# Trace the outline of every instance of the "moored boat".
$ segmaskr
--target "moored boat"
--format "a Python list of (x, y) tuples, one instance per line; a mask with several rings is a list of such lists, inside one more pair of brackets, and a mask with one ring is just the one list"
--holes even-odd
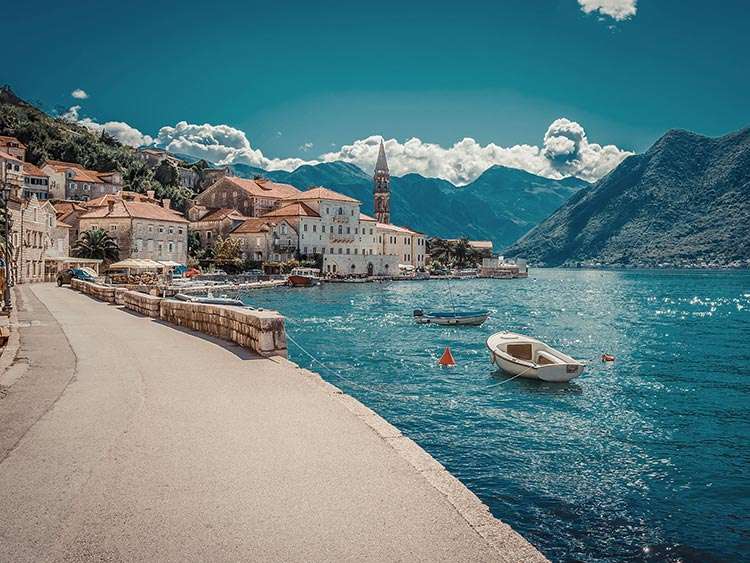
[(293, 269), (287, 278), (290, 285), (294, 287), (309, 287), (320, 284), (320, 270), (316, 268), (309, 268), (299, 267)]
[(491, 313), (485, 310), (442, 312), (426, 312), (419, 309), (413, 311), (414, 320), (419, 324), (457, 325), (478, 326), (484, 323)]
[(509, 332), (500, 332), (492, 335), (488, 338), (486, 344), (490, 352), (492, 363), (508, 374), (515, 376), (552, 382), (567, 382), (581, 375), (586, 365), (534, 338), (520, 334)]

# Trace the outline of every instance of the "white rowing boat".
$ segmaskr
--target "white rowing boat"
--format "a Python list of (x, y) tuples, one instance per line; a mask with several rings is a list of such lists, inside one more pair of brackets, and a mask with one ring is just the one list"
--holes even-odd
[(455, 325), (474, 326), (478, 326), (484, 323), (490, 315), (490, 311), (466, 311), (444, 312), (427, 312), (417, 309), (413, 313), (416, 322), (420, 324)]
[(509, 332), (500, 332), (488, 337), (486, 344), (490, 351), (492, 363), (508, 374), (515, 376), (552, 382), (567, 382), (581, 375), (586, 365), (536, 339), (520, 334)]

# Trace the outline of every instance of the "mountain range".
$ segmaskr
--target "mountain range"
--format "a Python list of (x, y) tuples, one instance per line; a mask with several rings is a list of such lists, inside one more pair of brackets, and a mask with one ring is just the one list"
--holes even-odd
[(639, 266), (750, 265), (750, 127), (718, 138), (711, 138), (681, 130), (670, 130), (645, 153), (628, 157), (611, 173), (575, 194), (559, 209), (509, 248), (506, 254), (526, 257), (535, 264), (551, 266), (590, 263), (615, 266)]
[[(434, 236), (449, 238), (465, 237), (476, 240), (492, 240), (496, 248), (502, 248), (512, 243), (548, 216), (587, 183), (576, 178), (557, 180), (537, 176), (521, 170), (494, 165), (469, 185), (458, 187), (445, 180), (412, 174), (391, 177), (391, 222)], [(372, 177), (354, 164), (337, 161), (313, 165), (304, 165), (292, 171), (266, 171), (243, 164), (232, 165), (235, 175), (250, 178), (259, 175), (303, 189), (313, 186), (324, 186), (362, 201), (362, 211), (367, 214), (373, 214)]]

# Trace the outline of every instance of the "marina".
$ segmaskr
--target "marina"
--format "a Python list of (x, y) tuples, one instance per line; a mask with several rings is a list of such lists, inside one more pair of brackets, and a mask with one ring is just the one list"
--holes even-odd
[[(251, 305), (279, 310), (286, 317), (290, 358), (314, 370), (382, 415), (424, 448), (489, 505), (494, 515), (511, 525), (552, 560), (612, 560), (631, 559), (737, 560), (743, 557), (750, 503), (744, 493), (750, 480), (746, 434), (750, 388), (743, 374), (746, 341), (750, 341), (750, 277), (746, 272), (599, 271), (536, 270), (522, 283), (493, 280), (440, 281), (380, 284), (328, 285), (302, 290), (257, 291), (243, 297)], [(504, 375), (491, 365), (484, 340), (501, 329), (532, 335), (589, 364), (582, 376), (569, 383), (549, 383)], [(452, 283), (463, 304), (478, 308), (491, 304), (495, 312), (482, 327), (416, 326), (411, 316), (414, 303), (429, 303), (436, 309), (452, 309), (447, 284)], [(458, 365), (443, 369), (436, 364), (448, 345)], [(615, 362), (601, 362), (604, 353), (616, 355)], [(317, 359), (306, 357), (291, 338)]]

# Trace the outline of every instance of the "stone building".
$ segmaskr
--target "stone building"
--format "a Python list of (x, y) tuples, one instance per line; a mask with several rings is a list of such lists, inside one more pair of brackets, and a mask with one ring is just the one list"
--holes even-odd
[(287, 261), (295, 257), (299, 241), (298, 233), (285, 218), (263, 218), (248, 218), (228, 234), (229, 238), (239, 240), (243, 259), (261, 262), (269, 261), (280, 262)]
[(197, 220), (211, 210), (226, 208), (234, 209), (246, 217), (258, 217), (278, 207), (282, 200), (294, 197), (301, 193), (296, 187), (286, 184), (278, 183), (265, 179), (245, 179), (234, 177), (225, 177), (220, 179), (194, 198), (192, 205), (198, 209), (188, 209), (188, 215), (191, 221)]
[(99, 228), (103, 229), (116, 239), (120, 250), (120, 259), (133, 258), (143, 258), (161, 261), (172, 261), (180, 263), (187, 263), (187, 251), (188, 221), (176, 211), (149, 201), (108, 198), (105, 206), (97, 207), (80, 216), (79, 229), (81, 233), (90, 229)]
[(22, 161), (25, 161), (27, 146), (20, 142), (17, 138), (9, 136), (0, 136), (0, 151), (8, 154)]
[(52, 198), (60, 200), (70, 200), (85, 201), (109, 194), (115, 194), (123, 188), (122, 175), (118, 172), (100, 172), (86, 169), (78, 164), (52, 160), (46, 160), (40, 169), (49, 177), (49, 193)]
[(188, 211), (189, 227), (191, 232), (197, 233), (201, 243), (201, 247), (206, 248), (211, 247), (219, 236), (225, 237), (234, 229), (249, 218), (230, 208), (223, 208), (207, 210), (198, 206), (193, 206)]
[(45, 264), (49, 252), (56, 253), (58, 248), (64, 253), (66, 249), (65, 241), (58, 242), (60, 236), (67, 239), (67, 233), (61, 224), (59, 229), (55, 210), (49, 201), (37, 199), (34, 195), (29, 199), (20, 198), (18, 191), (11, 196), (8, 206), (12, 224), (11, 240), (13, 249), (12, 259), (13, 277), (16, 283), (24, 283), (45, 281), (49, 279), (45, 275), (46, 271)]
[(49, 184), (49, 176), (38, 167), (28, 162), (23, 162), (23, 197), (28, 198), (34, 195), (41, 200), (50, 199)]
[(407, 228), (390, 224), (378, 223), (377, 225), (379, 252), (384, 255), (394, 256), (398, 257), (399, 264), (412, 266), (416, 268), (424, 267), (426, 263), (426, 237), (422, 234)]

